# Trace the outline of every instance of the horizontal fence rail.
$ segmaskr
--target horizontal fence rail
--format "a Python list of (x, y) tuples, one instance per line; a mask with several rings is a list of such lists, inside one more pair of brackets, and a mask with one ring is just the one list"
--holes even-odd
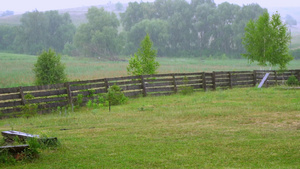
[(62, 84), (58, 84), (41, 86), (32, 86), (8, 88), (0, 88), (0, 117), (15, 116), (17, 112), (21, 112), (24, 106), (32, 104), (37, 104), (40, 111), (45, 112), (45, 111), (68, 105), (72, 105), (74, 101), (76, 101), (79, 94), (83, 95), (83, 101), (87, 102), (90, 98), (91, 91), (94, 94), (103, 94), (107, 93), (109, 87), (113, 85), (117, 85), (121, 87), (125, 95), (129, 97), (140, 96), (150, 96), (167, 95), (179, 92), (183, 89), (184, 86), (191, 86), (194, 90), (199, 91), (215, 90), (218, 88), (249, 87), (256, 86), (263, 78), (266, 73), (270, 73), (265, 86), (284, 84), (288, 78), (293, 75), (297, 77), (300, 81), (300, 70), (290, 70), (282, 72), (276, 71), (269, 71), (256, 70), (252, 71), (231, 71), (188, 73), (176, 73), (136, 76), (118, 77), (92, 80), (68, 82)]

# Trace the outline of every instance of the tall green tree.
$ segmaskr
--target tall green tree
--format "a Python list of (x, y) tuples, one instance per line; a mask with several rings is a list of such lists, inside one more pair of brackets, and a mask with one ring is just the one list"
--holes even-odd
[(77, 48), (86, 56), (100, 56), (107, 57), (108, 59), (115, 55), (118, 51), (119, 45), (120, 47), (118, 36), (118, 30), (119, 22), (115, 13), (106, 12), (103, 7), (99, 9), (96, 7), (91, 7), (88, 11), (87, 15), (88, 23), (80, 25), (75, 35), (74, 42)]
[(62, 52), (65, 44), (72, 42), (74, 34), (76, 29), (71, 20), (69, 14), (60, 15), (57, 11), (38, 12), (37, 10), (32, 12), (28, 12), (22, 15), (21, 22), (17, 35), (14, 42), (17, 51), (21, 53), (34, 54), (42, 52), (44, 49), (53, 48), (58, 52)]
[(143, 40), (147, 33), (151, 36), (151, 40), (153, 41), (153, 47), (157, 50), (157, 54), (161, 56), (166, 55), (166, 50), (168, 47), (168, 43), (169, 35), (168, 30), (169, 26), (167, 21), (162, 20), (158, 19), (154, 19), (150, 20), (146, 19), (138, 23), (133, 26), (128, 34), (128, 43), (126, 43), (126, 49), (128, 49), (128, 53), (133, 53), (137, 50), (140, 43)]
[(257, 21), (251, 20), (249, 22), (245, 28), (245, 35), (243, 38), (243, 44), (245, 48), (246, 52), (243, 56), (247, 58), (251, 62), (257, 61), (261, 66), (274, 66), (279, 65), (281, 70), (286, 69), (287, 63), (293, 59), (290, 55), (289, 50), (289, 45), (291, 40), (291, 36), (288, 32), (286, 25), (282, 23), (280, 15), (277, 13), (273, 14), (271, 18), (268, 12), (265, 12)]
[(34, 65), (33, 71), (35, 75), (35, 84), (38, 85), (43, 85), (61, 83), (65, 82), (67, 79), (67, 77), (64, 70), (65, 70), (65, 66), (61, 61), (61, 56), (56, 54), (54, 50), (50, 49), (47, 51), (43, 51), (39, 56), (36, 63)]
[(140, 47), (137, 52), (134, 55), (129, 61), (129, 65), (127, 67), (127, 71), (129, 75), (140, 75), (155, 74), (159, 66), (159, 63), (155, 60), (156, 58), (157, 51), (154, 49), (152, 49), (153, 43), (150, 38), (149, 34), (147, 34), (142, 42), (141, 41)]

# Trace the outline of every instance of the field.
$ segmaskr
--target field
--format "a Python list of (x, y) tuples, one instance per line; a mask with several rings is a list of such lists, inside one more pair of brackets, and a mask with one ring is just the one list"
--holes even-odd
[[(237, 60), (218, 60), (208, 59), (204, 60), (199, 58), (158, 58), (157, 60), (161, 65), (158, 71), (160, 73), (176, 73), (199, 72), (223, 71), (252, 70), (258, 70), (261, 68), (255, 64), (248, 64), (248, 61), (243, 59)], [(66, 64), (66, 70), (69, 80), (81, 80), (98, 79), (106, 77), (114, 77), (125, 76), (127, 75), (126, 66), (128, 65), (128, 61), (117, 62), (99, 60), (94, 58), (85, 58), (62, 56), (62, 62)], [(34, 76), (32, 69), (37, 59), (37, 56), (0, 53), (0, 88), (8, 87), (25, 86), (33, 85), (34, 80)], [(288, 67), (288, 69), (299, 69), (300, 60), (293, 60)], [(124, 59), (128, 60), (128, 58)]]
[(300, 134), (300, 90), (283, 90), (276, 88), (259, 89), (255, 88), (246, 88), (212, 92), (198, 92), (188, 96), (179, 95), (130, 99), (128, 104), (112, 107), (112, 112), (108, 112), (108, 108), (94, 109), (83, 108), (75, 112), (61, 113), (56, 113), (45, 115), (39, 115), (28, 119), (24, 118), (0, 120), (0, 131), (15, 130), (36, 134), (43, 134), (58, 137), (62, 145), (57, 150), (47, 149), (42, 151), (40, 158), (29, 163), (19, 162), (14, 165), (8, 165), (0, 164), (4, 168), (144, 168), (298, 168), (300, 164), (299, 140)]

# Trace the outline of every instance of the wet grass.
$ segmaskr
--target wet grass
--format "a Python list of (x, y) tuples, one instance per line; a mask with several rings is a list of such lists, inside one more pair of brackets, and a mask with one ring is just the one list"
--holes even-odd
[(0, 131), (13, 129), (34, 134), (43, 134), (58, 137), (62, 145), (58, 150), (43, 150), (40, 158), (30, 163), (19, 162), (15, 165), (2, 165), (3, 168), (298, 168), (300, 164), (299, 140), (300, 134), (300, 90), (279, 90), (275, 88), (262, 89), (252, 88), (210, 92), (198, 92), (188, 96), (179, 95), (130, 99), (127, 104), (113, 107), (112, 112), (108, 112), (108, 108), (94, 109), (83, 108), (75, 112), (67, 114), (56, 113), (28, 118), (6, 119), (0, 121)]

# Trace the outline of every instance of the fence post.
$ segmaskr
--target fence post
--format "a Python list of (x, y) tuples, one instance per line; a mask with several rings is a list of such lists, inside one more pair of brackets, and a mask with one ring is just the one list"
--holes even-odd
[(172, 75), (173, 79), (174, 89), (174, 93), (177, 93), (178, 90), (177, 87), (175, 75), (174, 74)]
[(278, 85), (277, 72), (275, 71), (274, 70), (275, 80), (276, 85)]
[(143, 75), (140, 75), (142, 88), (143, 92), (143, 96), (146, 97), (147, 95), (147, 93), (144, 79)]
[(233, 73), (229, 72), (229, 86), (231, 90), (233, 88), (232, 81), (232, 74)]
[(297, 70), (298, 77), (298, 81), (300, 81), (300, 70)]
[(19, 89), (21, 100), (22, 105), (25, 105), (26, 103), (26, 101), (24, 95), (23, 88), (24, 87), (20, 86)]
[(257, 73), (255, 69), (253, 72), (253, 86), (256, 86), (257, 82)]
[(104, 81), (105, 85), (106, 93), (108, 92), (109, 86), (107, 78), (105, 78)]
[(207, 91), (206, 82), (206, 74), (204, 71), (202, 74), (202, 84), (204, 91)]
[(72, 97), (72, 93), (69, 82), (67, 82), (63, 85), (65, 85), (67, 91), (68, 101), (70, 106), (74, 105), (73, 104)]
[(213, 90), (216, 90), (216, 76), (214, 71), (213, 70), (212, 76)]

